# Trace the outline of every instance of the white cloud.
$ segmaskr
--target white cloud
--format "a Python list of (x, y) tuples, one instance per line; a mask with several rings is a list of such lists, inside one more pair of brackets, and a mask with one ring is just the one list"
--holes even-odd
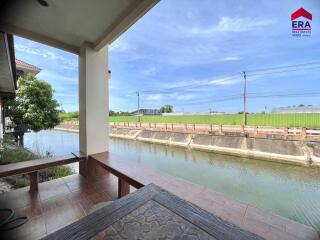
[(77, 99), (78, 95), (77, 93), (55, 93), (54, 96), (57, 97), (68, 97)]
[(209, 35), (214, 34), (218, 32), (242, 32), (251, 31), (275, 24), (277, 22), (276, 21), (272, 19), (258, 18), (251, 18), (247, 17), (243, 18), (234, 18), (226, 16), (222, 17), (221, 17), (217, 25), (210, 27), (203, 28), (195, 27), (197, 28), (192, 28), (188, 31), (189, 35)]
[[(203, 89), (203, 87), (211, 85), (225, 86), (229, 85), (233, 85), (238, 83), (242, 81), (242, 77), (240, 73), (239, 72), (239, 76), (233, 75), (235, 76), (222, 76), (215, 78), (211, 78), (188, 81), (181, 81), (173, 83), (170, 84), (170, 89), (177, 90), (177, 88), (186, 89), (193, 89), (193, 91), (202, 91), (207, 89)], [(178, 95), (174, 95), (178, 93), (172, 93), (171, 97), (175, 97)], [(160, 90), (158, 91), (161, 91), (161, 87)]]
[(44, 71), (42, 71), (39, 75), (40, 80), (42, 78), (48, 80), (52, 80), (53, 83), (60, 83), (64, 85), (68, 84), (69, 83), (78, 83), (78, 78), (77, 76), (73, 77), (70, 77), (47, 70)]
[(72, 59), (63, 57), (63, 56), (54, 52), (38, 46), (30, 46), (27, 44), (15, 43), (15, 50), (21, 52), (28, 54), (39, 56), (44, 58), (48, 58), (54, 61), (56, 61), (60, 63), (59, 67), (60, 66), (63, 69), (76, 70), (78, 66), (78, 63)]
[(223, 62), (226, 61), (237, 61), (241, 59), (240, 57), (234, 56), (229, 56), (231, 57), (226, 57), (219, 60)]
[(157, 68), (153, 66), (146, 68), (142, 70), (142, 74), (147, 76), (151, 76), (155, 75)]
[(134, 49), (133, 48), (126, 40), (124, 40), (123, 36), (121, 39), (121, 37), (118, 39), (109, 46), (109, 51), (114, 52), (124, 52), (130, 49)]
[(239, 78), (220, 78), (208, 81), (208, 84), (211, 85), (211, 84), (215, 85), (224, 86), (233, 85), (238, 83), (242, 81), (240, 77), (240, 76), (239, 74)]
[(230, 31), (237, 32), (250, 31), (263, 27), (275, 24), (277, 22), (274, 20), (268, 19), (264, 19), (244, 18), (238, 18), (222, 17), (219, 22), (216, 28), (217, 31)]
[(182, 101), (196, 99), (194, 98), (198, 97), (197, 95), (193, 94), (184, 94), (182, 95), (178, 95), (174, 98), (177, 100), (178, 100)]
[(160, 94), (149, 94), (151, 95), (146, 95), (144, 99), (147, 100), (152, 101), (150, 100), (154, 101), (157, 101), (161, 99), (162, 99), (162, 95)]

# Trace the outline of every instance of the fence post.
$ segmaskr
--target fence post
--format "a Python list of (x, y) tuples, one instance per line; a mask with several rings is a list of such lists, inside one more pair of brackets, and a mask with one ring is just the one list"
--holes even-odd
[(136, 129), (138, 126), (137, 121), (135, 124)]
[(165, 130), (167, 130), (167, 123), (165, 123)]
[(172, 132), (173, 130), (173, 124), (172, 122), (171, 126)]
[(257, 136), (258, 134), (258, 127), (256, 126), (254, 126), (254, 136)]
[(223, 132), (222, 125), (219, 125), (219, 135), (223, 135)]
[(140, 126), (141, 129), (141, 122), (139, 122)]
[(148, 125), (149, 123), (149, 128), (151, 128), (151, 123), (149, 121)]
[(288, 139), (289, 132), (288, 127), (285, 127), (284, 130), (284, 139)]
[(210, 131), (212, 134), (213, 131), (213, 127), (211, 123), (210, 125)]
[(196, 128), (194, 123), (193, 126), (193, 131), (195, 131), (195, 127)]
[(156, 123), (154, 123), (154, 128), (156, 128)]
[(241, 133), (244, 134), (245, 134), (245, 129), (244, 125), (241, 125)]
[(304, 126), (301, 130), (301, 137), (303, 140), (307, 138), (307, 131), (305, 130), (307, 130)]

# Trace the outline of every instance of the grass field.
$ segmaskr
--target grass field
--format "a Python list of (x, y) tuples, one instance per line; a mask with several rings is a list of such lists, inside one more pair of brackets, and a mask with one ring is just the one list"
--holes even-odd
[[(263, 126), (286, 127), (299, 127), (320, 128), (320, 114), (248, 114), (248, 125), (253, 126)], [(224, 115), (205, 115), (163, 116), (144, 116), (140, 117), (141, 122), (162, 123), (174, 123), (203, 124), (226, 125), (242, 125), (243, 117), (241, 114), (226, 114)], [(139, 117), (132, 116), (114, 116), (109, 118), (110, 122), (137, 122)]]

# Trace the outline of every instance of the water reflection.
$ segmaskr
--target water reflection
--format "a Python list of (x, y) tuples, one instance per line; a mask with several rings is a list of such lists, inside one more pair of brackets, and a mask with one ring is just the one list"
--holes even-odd
[[(221, 192), (228, 196), (289, 218), (314, 227), (320, 231), (320, 168), (309, 168), (250, 159), (191, 150), (179, 147), (172, 147), (164, 145), (117, 139), (110, 139), (110, 151), (128, 160), (135, 161), (147, 166), (152, 167), (178, 177), (183, 178), (212, 190)], [(72, 133), (49, 131), (45, 131), (35, 134), (27, 134), (26, 139), (26, 145), (32, 149), (35, 146), (43, 151), (51, 151), (55, 155), (62, 155), (78, 149), (78, 134)]]

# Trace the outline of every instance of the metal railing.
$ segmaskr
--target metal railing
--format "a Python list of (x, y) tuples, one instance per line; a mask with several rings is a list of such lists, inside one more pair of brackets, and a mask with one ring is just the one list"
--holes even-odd
[(142, 129), (165, 131), (189, 132), (192, 133), (205, 133), (221, 135), (228, 135), (233, 134), (242, 136), (259, 137), (269, 137), (285, 139), (302, 140), (320, 140), (320, 129), (298, 128), (279, 127), (261, 126), (253, 126), (231, 125), (224, 125), (202, 124), (186, 124), (164, 123), (150, 123), (115, 122), (110, 124), (111, 126), (119, 128)]

